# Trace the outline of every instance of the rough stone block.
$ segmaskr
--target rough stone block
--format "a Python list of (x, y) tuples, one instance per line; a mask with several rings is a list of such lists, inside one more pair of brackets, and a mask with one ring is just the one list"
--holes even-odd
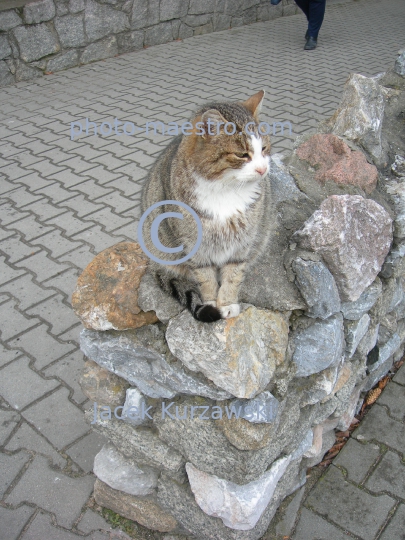
[(14, 77), (9, 68), (6, 62), (2, 61), (0, 61), (0, 86), (5, 86), (11, 84), (13, 84), (14, 81)]
[(20, 49), (21, 59), (28, 63), (39, 59), (45, 56), (56, 53), (60, 50), (60, 46), (55, 35), (46, 23), (42, 23), (31, 27), (20, 26), (14, 29), (13, 33)]
[(159, 45), (160, 44), (167, 43), (173, 40), (173, 35), (172, 26), (171, 22), (163, 22), (159, 24), (146, 29), (145, 34), (145, 46)]
[(307, 311), (308, 316), (316, 318), (326, 319), (340, 310), (340, 300), (338, 291), (333, 276), (325, 266), (320, 262), (306, 261), (300, 258), (296, 258), (293, 264), (293, 268), (297, 276), (297, 285), (309, 308)]
[(373, 307), (382, 293), (382, 283), (378, 276), (371, 285), (365, 289), (357, 300), (350, 302), (342, 302), (341, 308), (344, 318), (350, 320), (358, 320), (368, 311)]
[(72, 47), (79, 47), (85, 45), (87, 41), (84, 31), (83, 19), (82, 15), (67, 15), (63, 17), (56, 17), (54, 21), (55, 27), (60, 39), (62, 46), (67, 48)]
[(47, 21), (51, 20), (55, 15), (55, 5), (53, 0), (36, 0), (25, 5), (23, 11), (24, 22), (27, 24), (36, 24)]
[(164, 511), (155, 501), (150, 499), (137, 497), (128, 494), (121, 491), (115, 490), (97, 479), (94, 488), (94, 498), (99, 505), (110, 509), (131, 520), (135, 521), (148, 528), (156, 530), (160, 532), (169, 532), (173, 530), (177, 527), (177, 522), (172, 516)]
[(84, 329), (81, 334), (81, 347), (87, 356), (102, 366), (126, 380), (132, 385), (137, 386), (142, 393), (153, 398), (163, 397), (171, 398), (177, 393), (196, 395), (201, 395), (215, 399), (229, 399), (230, 394), (217, 387), (199, 373), (195, 374), (185, 369), (182, 364), (171, 355), (164, 340), (164, 332), (161, 326), (155, 325), (150, 325), (123, 333), (113, 332), (97, 332)]
[(25, 81), (31, 80), (35, 78), (41, 77), (43, 74), (41, 70), (26, 64), (20, 60), (16, 60), (15, 63), (16, 69), (15, 74), (16, 82)]
[(71, 50), (61, 54), (55, 57), (50, 59), (47, 64), (47, 71), (54, 72), (70, 68), (76, 66), (79, 62), (79, 58), (77, 50)]
[(81, 389), (88, 399), (101, 405), (115, 406), (119, 406), (124, 403), (126, 394), (129, 384), (122, 378), (101, 367), (95, 362), (91, 360), (86, 360), (80, 379)]
[[(86, 0), (85, 19), (85, 27), (86, 33), (90, 41), (94, 41), (104, 37), (110, 34), (116, 34), (125, 30), (129, 30), (130, 26), (128, 16), (124, 13), (106, 5), (101, 5), (93, 0)], [(87, 63), (83, 59), (81, 63)], [(108, 56), (104, 56), (101, 58), (105, 58)]]
[(85, 8), (85, 1), (83, 0), (69, 0), (69, 9), (70, 13), (77, 13), (83, 11)]
[(298, 377), (305, 377), (319, 372), (337, 363), (341, 358), (344, 341), (343, 326), (343, 319), (340, 313), (331, 317), (324, 321), (318, 321), (303, 330), (298, 330), (293, 333), (290, 339), (294, 350), (292, 359), (297, 368), (295, 375)]
[(140, 467), (132, 460), (123, 456), (112, 444), (107, 443), (95, 457), (93, 470), (95, 475), (103, 482), (112, 488), (126, 493), (131, 495), (142, 496), (153, 494), (157, 486), (159, 471), (146, 466)]
[[(237, 318), (221, 320), (209, 325), (197, 321), (186, 311), (170, 321), (166, 334), (167, 343), (173, 355), (178, 358), (192, 371), (200, 371), (221, 388), (239, 398), (251, 398), (263, 391), (273, 376), (277, 367), (284, 363), (288, 336), (288, 328), (284, 317), (278, 313), (246, 306)], [(244, 339), (247, 335), (251, 336), (249, 342)]]
[(4, 11), (0, 12), (0, 31), (7, 31), (18, 26), (22, 24), (22, 21), (18, 14), (14, 10), (10, 10), (8, 11)]
[(380, 270), (391, 245), (392, 239), (392, 220), (384, 208), (372, 200), (359, 196), (341, 195), (334, 195), (327, 198), (320, 207), (304, 225), (302, 229), (293, 236), (304, 249), (311, 249), (320, 254), (323, 258), (334, 277), (342, 300), (347, 301), (354, 301), (358, 299), (365, 288), (373, 282)]
[(395, 62), (394, 71), (398, 74), (402, 76), (405, 76), (405, 49), (401, 51), (400, 51), (398, 56)]
[(161, 22), (179, 18), (184, 17), (187, 13), (188, 9), (188, 5), (182, 0), (166, 0), (160, 3), (160, 12), (159, 17)]
[(139, 29), (158, 24), (159, 22), (159, 0), (134, 0), (133, 2), (131, 18), (131, 29)]
[(355, 321), (345, 322), (345, 329), (346, 351), (350, 359), (352, 357), (357, 348), (357, 347), (367, 331), (370, 323), (370, 318), (368, 314), (364, 314), (359, 320)]
[[(138, 50), (143, 48), (144, 37), (144, 33), (140, 30), (141, 31), (135, 31), (121, 34), (117, 35), (118, 50), (120, 54), (133, 51)], [(139, 290), (138, 293), (138, 305), (140, 305), (139, 302)], [(149, 309), (145, 311), (150, 311)]]
[(8, 57), (12, 54), (12, 51), (8, 41), (7, 35), (0, 35), (0, 60), (1, 60)]

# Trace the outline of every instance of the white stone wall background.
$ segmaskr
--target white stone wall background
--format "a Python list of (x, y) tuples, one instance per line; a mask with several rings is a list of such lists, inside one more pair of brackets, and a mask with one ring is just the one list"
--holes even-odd
[(55, 72), (159, 44), (261, 21), (265, 21), (298, 13), (298, 8), (293, 0), (284, 0), (277, 6), (271, 6), (269, 0), (35, 0), (22, 7), (0, 12), (0, 87), (40, 77), (49, 72)]

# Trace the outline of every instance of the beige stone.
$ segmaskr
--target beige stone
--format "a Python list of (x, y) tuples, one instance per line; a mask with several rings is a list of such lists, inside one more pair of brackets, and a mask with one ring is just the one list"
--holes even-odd
[(177, 522), (171, 515), (166, 512), (155, 502), (148, 498), (137, 497), (111, 488), (106, 484), (97, 479), (94, 488), (94, 498), (99, 505), (110, 509), (126, 518), (137, 522), (145, 527), (162, 532), (169, 532), (174, 530), (177, 526)]
[(116, 406), (124, 405), (126, 396), (126, 391), (130, 385), (122, 378), (101, 367), (97, 363), (87, 359), (80, 377), (80, 385), (83, 392), (88, 399), (101, 405)]
[(139, 327), (159, 321), (154, 311), (143, 312), (138, 305), (138, 290), (141, 279), (147, 268), (148, 260), (137, 243), (123, 242), (109, 248), (98, 254), (95, 258), (85, 269), (78, 280), (76, 288), (72, 296), (72, 305), (75, 312), (86, 328), (102, 331), (111, 329), (120, 330)]

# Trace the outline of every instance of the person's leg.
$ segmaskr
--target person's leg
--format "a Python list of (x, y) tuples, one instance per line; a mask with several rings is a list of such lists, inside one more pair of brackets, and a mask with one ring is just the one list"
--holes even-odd
[(316, 41), (323, 21), (325, 12), (326, 0), (309, 0), (309, 14), (308, 19), (309, 23), (308, 28), (308, 35)]
[(307, 19), (308, 20), (309, 20), (310, 8), (310, 0), (295, 0), (295, 1), (298, 6), (304, 13)]

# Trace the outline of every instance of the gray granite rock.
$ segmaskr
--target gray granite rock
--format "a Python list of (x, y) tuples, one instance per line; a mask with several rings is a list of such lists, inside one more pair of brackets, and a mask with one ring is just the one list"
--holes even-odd
[(315, 318), (326, 319), (340, 310), (340, 299), (336, 284), (332, 275), (322, 262), (306, 261), (300, 258), (296, 258), (292, 266), (297, 276), (297, 284), (300, 291), (308, 306), (307, 315)]
[(56, 5), (56, 13), (58, 16), (62, 16), (68, 14), (69, 12), (69, 4), (68, 0), (57, 0), (55, 1)]
[(376, 354), (369, 355), (367, 366), (369, 373), (371, 373), (375, 371), (385, 362), (397, 351), (401, 344), (401, 340), (400, 336), (395, 332), (390, 339), (381, 347), (378, 347), (378, 351), (376, 351)]
[(385, 184), (386, 191), (390, 199), (393, 204), (395, 210), (394, 231), (394, 236), (399, 239), (405, 238), (405, 185), (400, 179), (396, 179), (399, 181), (386, 181), (386, 186)]
[(278, 413), (279, 407), (279, 402), (270, 392), (266, 391), (261, 393), (253, 399), (247, 400), (232, 400), (231, 405), (237, 410), (241, 409), (240, 417), (252, 423), (274, 423)]
[(143, 28), (154, 25), (159, 23), (159, 0), (134, 0), (133, 2), (131, 18), (131, 29), (138, 29)]
[(400, 51), (399, 50), (398, 56), (395, 62), (394, 71), (398, 74), (402, 76), (405, 76), (405, 49)]
[(170, 42), (174, 39), (172, 27), (172, 23), (169, 21), (163, 22), (155, 26), (150, 27), (145, 30), (145, 46), (150, 46), (157, 45)]
[(15, 75), (16, 82), (31, 80), (43, 76), (42, 70), (36, 68), (26, 64), (20, 60), (16, 60), (15, 63), (16, 70)]
[(85, 8), (85, 1), (83, 0), (69, 0), (69, 9), (70, 13), (77, 13), (83, 11)]
[(351, 358), (356, 350), (360, 342), (365, 335), (368, 329), (370, 322), (370, 318), (368, 314), (364, 314), (359, 320), (353, 321), (345, 321), (345, 332), (346, 348), (346, 352), (349, 358)]
[(115, 418), (112, 413), (111, 418), (95, 418), (94, 411), (90, 410), (85, 412), (85, 418), (87, 422), (91, 424), (93, 428), (104, 436), (125, 456), (136, 461), (140, 466), (144, 465), (163, 470), (180, 482), (185, 480), (185, 472), (184, 467), (185, 461), (181, 454), (161, 440), (157, 435), (149, 429), (141, 428), (135, 428), (123, 421)]
[(378, 368), (371, 372), (367, 377), (364, 383), (363, 390), (365, 392), (370, 390), (389, 372), (393, 365), (394, 361), (394, 357), (390, 357), (384, 361), (386, 362), (381, 363)]
[(183, 17), (187, 14), (188, 9), (188, 5), (182, 0), (167, 0), (161, 4), (160, 9), (160, 13), (159, 15), (160, 21), (166, 21)]
[(369, 78), (359, 74), (351, 73), (345, 85), (341, 102), (337, 110), (329, 122), (333, 133), (358, 143), (379, 162), (383, 159), (383, 153), (381, 141), (381, 134), (384, 111), (384, 99), (382, 90), (377, 79), (373, 77)]
[(384, 208), (372, 200), (356, 195), (333, 195), (324, 200), (320, 207), (293, 237), (305, 249), (311, 249), (321, 255), (335, 279), (342, 301), (354, 301), (358, 299), (363, 291), (374, 281), (381, 268), (392, 242), (392, 220)]
[(13, 10), (8, 10), (10, 11), (4, 11), (0, 12), (0, 31), (7, 31), (17, 26), (22, 24), (22, 21), (18, 14)]
[(239, 485), (201, 471), (190, 463), (186, 463), (186, 469), (191, 487), (198, 505), (208, 515), (220, 518), (227, 527), (238, 530), (251, 530), (256, 524), (273, 496), (278, 482), (286, 470), (292, 456), (285, 456), (274, 462), (269, 470), (256, 480), (244, 485)]
[(39, 59), (45, 56), (56, 53), (60, 50), (60, 46), (56, 37), (50, 28), (45, 22), (41, 24), (32, 26), (19, 26), (12, 31), (14, 36), (17, 41), (20, 51), (21, 59), (28, 63)]
[(91, 359), (103, 367), (123, 378), (133, 385), (137, 386), (142, 393), (153, 398), (170, 398), (179, 393), (201, 395), (215, 399), (229, 399), (230, 394), (215, 386), (199, 374), (188, 373), (179, 361), (172, 357), (165, 343), (163, 329), (157, 325), (148, 325), (138, 329), (121, 332), (112, 331), (100, 332), (84, 329), (81, 333), (81, 349)]
[(200, 371), (220, 388), (239, 398), (252, 398), (264, 390), (274, 375), (276, 368), (284, 363), (288, 336), (288, 326), (284, 317), (279, 313), (242, 305), (242, 311), (238, 317), (225, 320), (223, 319), (208, 325), (195, 320), (189, 312), (185, 311), (170, 321), (166, 334), (166, 339), (171, 352), (192, 371)]
[(146, 401), (142, 393), (136, 388), (130, 388), (126, 390), (126, 397), (124, 405), (123, 404), (122, 415), (123, 419), (130, 424), (137, 426), (147, 423), (148, 419), (145, 414), (142, 414), (142, 412), (148, 409)]
[(107, 5), (101, 5), (93, 0), (86, 0), (85, 17), (85, 27), (86, 33), (90, 41), (94, 41), (104, 37), (110, 34), (116, 34), (125, 30), (129, 30), (130, 26), (128, 16), (124, 13), (113, 8)]
[(93, 471), (96, 476), (112, 488), (133, 495), (144, 496), (153, 493), (157, 486), (159, 471), (150, 467), (144, 466), (141, 468), (132, 460), (121, 454), (111, 443), (107, 443), (95, 457)]
[(80, 64), (86, 64), (95, 61), (116, 56), (118, 53), (117, 41), (115, 36), (110, 36), (110, 37), (87, 46), (82, 53), (80, 59)]
[(134, 32), (122, 33), (117, 36), (118, 50), (120, 54), (136, 50), (142, 49), (144, 40), (144, 35), (143, 31), (132, 31)]
[(370, 286), (365, 289), (357, 300), (350, 302), (342, 302), (341, 308), (344, 318), (350, 320), (358, 320), (373, 307), (382, 293), (382, 284), (380, 279), (378, 277)]
[(9, 68), (6, 62), (2, 61), (0, 61), (0, 86), (4, 86), (9, 85), (14, 83), (14, 77)]
[(324, 399), (331, 394), (336, 384), (339, 371), (338, 365), (334, 365), (318, 373), (312, 375), (305, 380), (307, 387), (300, 400), (300, 406), (304, 407), (308, 405), (313, 405)]
[(67, 15), (63, 17), (56, 17), (54, 21), (55, 27), (59, 37), (62, 46), (67, 48), (72, 47), (79, 47), (85, 45), (87, 41), (84, 31), (83, 19), (82, 15)]
[(55, 5), (53, 0), (36, 0), (25, 5), (23, 9), (23, 16), (25, 24), (36, 24), (50, 20), (54, 17), (56, 12)]
[(79, 59), (78, 52), (75, 50), (71, 50), (56, 56), (50, 59), (47, 64), (47, 71), (54, 72), (70, 68), (78, 65)]
[(11, 56), (12, 52), (10, 45), (8, 41), (7, 35), (0, 35), (0, 60), (1, 60), (10, 56)]
[(380, 275), (385, 278), (405, 276), (405, 241), (402, 241), (396, 246), (391, 250), (387, 257), (381, 270)]
[(144, 312), (155, 311), (156, 314), (160, 321), (166, 324), (183, 310), (182, 306), (172, 297), (168, 295), (160, 288), (151, 272), (146, 271), (141, 280), (138, 295), (138, 305)]
[(305, 377), (321, 371), (335, 364), (341, 359), (344, 341), (343, 328), (343, 319), (341, 314), (337, 314), (324, 321), (317, 321), (310, 326), (302, 330), (298, 330), (293, 333), (291, 337), (291, 342), (294, 349), (292, 359), (296, 367), (296, 377)]

